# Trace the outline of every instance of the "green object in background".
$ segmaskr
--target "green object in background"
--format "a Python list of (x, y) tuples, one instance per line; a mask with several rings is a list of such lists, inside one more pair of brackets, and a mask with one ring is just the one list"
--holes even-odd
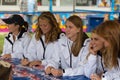
[(91, 37), (91, 33), (89, 33), (91, 32), (87, 33), (88, 37)]
[(4, 39), (5, 35), (4, 34), (0, 34), (0, 54), (1, 54), (3, 49)]

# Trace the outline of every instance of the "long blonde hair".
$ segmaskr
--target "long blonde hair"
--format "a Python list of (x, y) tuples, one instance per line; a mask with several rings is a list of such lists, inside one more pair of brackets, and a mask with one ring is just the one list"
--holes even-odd
[[(47, 20), (52, 28), (51, 29), (51, 30), (48, 35), (45, 36), (45, 42), (47, 43), (52, 42), (57, 40), (59, 35), (61, 32), (61, 31), (60, 27), (59, 27), (56, 19), (52, 13), (50, 12), (42, 12), (40, 16), (38, 18), (38, 23), (39, 21), (39, 19), (43, 19)], [(39, 23), (38, 25), (38, 26), (35, 33), (36, 33), (35, 38), (36, 36), (36, 40), (39, 40), (43, 33), (39, 26)]]
[(71, 16), (66, 20), (72, 22), (75, 26), (76, 27), (80, 30), (77, 35), (77, 38), (73, 43), (71, 50), (74, 56), (78, 56), (79, 52), (82, 47), (83, 41), (83, 30), (82, 25), (83, 27), (82, 19), (78, 16), (75, 15)]
[(118, 22), (114, 21), (106, 21), (104, 22), (95, 28), (92, 32), (93, 33), (94, 33), (98, 35), (105, 39), (110, 45), (109, 47), (105, 47), (104, 50), (100, 51), (102, 53), (102, 57), (104, 61), (104, 64), (106, 67), (111, 69), (111, 68), (119, 66), (118, 65), (118, 60), (117, 60), (120, 53), (120, 24)]

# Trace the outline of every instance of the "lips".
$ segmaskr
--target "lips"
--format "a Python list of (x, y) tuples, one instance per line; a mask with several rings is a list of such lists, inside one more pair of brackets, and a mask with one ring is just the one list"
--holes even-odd
[(95, 48), (97, 46), (95, 44), (91, 47)]

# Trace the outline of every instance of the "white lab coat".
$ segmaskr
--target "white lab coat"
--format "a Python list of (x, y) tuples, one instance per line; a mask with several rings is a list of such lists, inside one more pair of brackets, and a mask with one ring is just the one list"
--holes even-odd
[[(102, 80), (106, 79), (105, 80), (120, 80), (120, 59), (118, 59), (118, 62), (119, 62), (119, 67), (116, 68), (113, 68), (111, 70), (104, 67), (104, 63), (102, 68), (102, 64), (101, 64), (101, 57), (98, 55), (97, 57), (93, 57), (96, 58), (96, 62), (95, 65), (96, 65), (96, 68), (95, 68), (97, 71), (96, 72), (97, 72), (97, 74), (103, 73), (104, 71), (103, 71), (103, 67), (104, 67), (104, 70), (107, 71), (107, 72), (104, 73), (102, 77)], [(92, 56), (91, 58), (93, 58)], [(103, 62), (102, 63), (103, 63)]]
[(24, 54), (26, 53), (27, 49), (28, 46), (31, 39), (30, 35), (26, 32), (24, 33), (23, 33), (22, 37), (18, 39), (16, 35), (16, 39), (14, 43), (13, 36), (11, 33), (9, 38), (12, 42), (13, 43), (13, 47), (12, 48), (12, 44), (10, 44), (10, 42), (5, 38), (4, 40), (3, 51), (2, 55), (7, 54), (11, 54), (12, 59), (13, 58), (17, 58), (22, 59)]
[[(53, 54), (55, 53), (53, 53), (54, 51), (53, 46), (55, 42), (48, 43), (47, 45), (44, 43), (46, 45), (45, 55), (45, 59), (43, 59), (43, 57), (44, 49), (41, 41), (39, 39), (38, 42), (35, 38), (35, 34), (34, 34), (31, 41), (27, 51), (27, 53), (26, 58), (27, 56), (30, 61), (38, 60), (42, 61), (42, 65), (44, 65), (44, 66), (48, 64), (49, 63), (49, 59), (51, 59)], [(45, 42), (45, 37), (43, 34), (42, 38), (43, 42)]]
[(63, 76), (71, 76), (80, 75), (84, 75), (88, 77), (89, 77), (92, 72), (93, 69), (93, 71), (94, 73), (94, 68), (92, 63), (96, 63), (94, 61), (94, 59), (89, 60), (89, 59), (88, 57), (88, 62), (86, 56), (88, 55), (89, 51), (89, 44), (90, 40), (89, 38), (85, 40), (83, 46), (80, 51), (78, 56), (76, 57), (72, 55), (72, 69), (70, 66), (70, 55), (68, 45), (68, 41), (70, 46), (74, 42), (70, 41), (66, 36), (64, 37), (58, 40), (60, 41), (56, 42), (55, 46), (54, 44), (55, 51), (52, 61), (45, 67), (48, 68), (46, 67), (51, 66), (55, 68), (59, 68), (59, 65), (61, 65), (61, 68), (65, 70), (65, 73), (63, 73)]

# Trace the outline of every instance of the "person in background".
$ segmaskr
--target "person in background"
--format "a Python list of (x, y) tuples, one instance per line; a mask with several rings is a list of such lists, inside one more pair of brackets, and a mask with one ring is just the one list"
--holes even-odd
[(2, 57), (5, 58), (17, 58), (21, 59), (24, 58), (24, 53), (26, 53), (27, 48), (31, 39), (30, 35), (27, 33), (28, 27), (28, 25), (26, 21), (24, 21), (24, 20), (20, 15), (14, 14), (15, 15), (11, 15), (9, 18), (3, 19), (1, 20), (4, 22), (8, 25), (9, 32), (7, 36), (5, 37), (4, 41), (3, 50)]
[(104, 14), (104, 21), (110, 20), (110, 17), (114, 17), (113, 18), (113, 20), (119, 22), (120, 24), (120, 16), (117, 14), (112, 15), (110, 16), (110, 14)]
[(25, 56), (29, 59), (23, 59), (21, 62), (22, 65), (28, 65), (28, 63), (30, 67), (32, 67), (36, 65), (44, 65), (44, 66), (48, 64), (49, 60), (49, 58), (50, 60), (53, 54), (54, 56), (54, 51), (53, 46), (58, 39), (59, 37), (59, 33), (60, 35), (61, 31), (60, 27), (59, 27), (56, 19), (54, 15), (50, 12), (42, 12), (40, 16), (38, 18), (38, 22), (37, 24), (38, 26), (36, 30), (34, 35), (33, 36), (27, 51), (27, 55)]
[(96, 74), (92, 74), (91, 76), (91, 80), (119, 80), (120, 78), (120, 24), (116, 21), (112, 21), (108, 20), (104, 22), (97, 27), (92, 31), (90, 46), (90, 55), (94, 55), (95, 56), (91, 57), (92, 59), (94, 58), (96, 59), (95, 66), (96, 64), (96, 68), (95, 69), (97, 73)]
[(107, 0), (101, 0), (101, 2), (97, 5), (100, 7), (110, 7), (110, 3), (109, 5)]
[(89, 52), (89, 44), (90, 40), (87, 35), (83, 32), (83, 25), (82, 20), (79, 16), (73, 15), (74, 16), (70, 16), (66, 21), (66, 25), (65, 23), (66, 28), (65, 30), (66, 36), (65, 36), (62, 38), (60, 38), (54, 47), (55, 47), (55, 51), (56, 51), (53, 56), (52, 60), (50, 62), (45, 68), (46, 75), (47, 74), (52, 74), (54, 76), (58, 76), (56, 77), (63, 76), (71, 76), (80, 75), (84, 75), (88, 77), (89, 77), (92, 72), (92, 68), (94, 69), (92, 65), (92, 63), (95, 61), (92, 59), (88, 61), (85, 60), (87, 60), (86, 57)]
[(29, 25), (29, 29), (28, 27), (29, 32), (32, 32), (32, 26), (33, 22), (32, 22), (34, 15), (35, 17), (35, 13), (37, 10), (37, 0), (20, 0), (19, 4), (20, 2), (20, 12), (23, 12), (25, 19), (28, 23)]
[(104, 14), (104, 20), (102, 21), (105, 21), (109, 20), (110, 15), (108, 14)]

